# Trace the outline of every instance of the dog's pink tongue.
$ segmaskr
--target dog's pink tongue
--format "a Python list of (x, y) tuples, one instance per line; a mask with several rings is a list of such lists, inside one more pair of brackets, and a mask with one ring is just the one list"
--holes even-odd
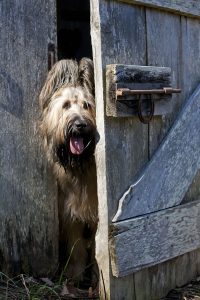
[(79, 137), (71, 137), (70, 140), (70, 152), (71, 150), (72, 154), (79, 155), (83, 152), (84, 149), (83, 138)]

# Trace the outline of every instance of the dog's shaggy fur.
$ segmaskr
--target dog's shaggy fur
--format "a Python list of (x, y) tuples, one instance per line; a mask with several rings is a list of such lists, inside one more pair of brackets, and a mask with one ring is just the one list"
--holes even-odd
[[(67, 272), (69, 277), (83, 279), (83, 275), (87, 264), (94, 262), (94, 242), (97, 223), (97, 204), (96, 173), (95, 160), (94, 156), (96, 131), (95, 118), (94, 83), (93, 64), (90, 59), (84, 58), (78, 63), (72, 60), (62, 60), (56, 63), (48, 75), (39, 98), (42, 111), (42, 117), (40, 125), (45, 147), (46, 153), (58, 183), (58, 192), (60, 232), (61, 247), (66, 248), (68, 256), (72, 252), (69, 266), (67, 266)], [(90, 255), (91, 260), (87, 260)]]

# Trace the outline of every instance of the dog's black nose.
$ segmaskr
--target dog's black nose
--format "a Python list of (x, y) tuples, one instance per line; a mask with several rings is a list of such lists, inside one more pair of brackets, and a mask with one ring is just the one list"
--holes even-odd
[(83, 128), (87, 127), (87, 123), (85, 121), (77, 120), (76, 120), (74, 124), (75, 124), (75, 126), (79, 129), (85, 129)]

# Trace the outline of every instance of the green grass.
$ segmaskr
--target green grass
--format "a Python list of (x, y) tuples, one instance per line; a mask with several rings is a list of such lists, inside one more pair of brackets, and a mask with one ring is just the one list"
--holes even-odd
[[(36, 279), (27, 275), (21, 274), (13, 278), (8, 277), (5, 273), (0, 272), (0, 300), (50, 300), (71, 299), (69, 298), (78, 299), (98, 299), (97, 295), (97, 291), (90, 290), (82, 290), (74, 286), (72, 280), (71, 281), (67, 279), (66, 274), (67, 268), (69, 264), (70, 259), (75, 247), (77, 246), (79, 239), (74, 244), (71, 250), (70, 254), (66, 263), (61, 273), (57, 275), (53, 281), (47, 278)], [(75, 295), (77, 297), (71, 297)], [(65, 294), (65, 296), (62, 295)]]
[(22, 274), (15, 277), (11, 279), (6, 274), (2, 273), (0, 273), (0, 299), (3, 300), (30, 300), (53, 299), (62, 299), (59, 294), (62, 289), (62, 286), (57, 284), (53, 284), (53, 286), (49, 286), (45, 283), (43, 283), (39, 280), (37, 280)]
[(59, 285), (61, 285), (63, 281), (64, 274), (66, 273), (67, 268), (69, 264), (69, 262), (71, 258), (73, 252), (76, 245), (79, 241), (79, 238), (74, 244), (70, 252), (70, 254), (67, 261), (59, 278)]
[[(49, 280), (49, 283), (51, 283), (51, 287), (48, 283), (43, 283), (41, 279), (35, 279), (22, 274), (17, 276), (13, 278), (9, 278), (6, 274), (0, 272), (0, 300), (50, 300), (75, 299), (98, 299), (97, 291), (92, 290), (82, 290), (72, 285), (67, 284), (66, 280), (60, 282), (61, 276), (55, 284)], [(66, 295), (61, 295), (65, 288), (69, 293)], [(62, 278), (64, 278), (64, 274), (62, 274)]]

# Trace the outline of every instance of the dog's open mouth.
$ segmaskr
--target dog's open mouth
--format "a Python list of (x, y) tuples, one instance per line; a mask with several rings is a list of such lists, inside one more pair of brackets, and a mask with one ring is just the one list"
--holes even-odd
[(71, 137), (70, 140), (70, 150), (72, 154), (77, 155), (83, 154), (81, 153), (83, 152), (85, 147), (84, 148), (83, 137), (79, 137), (77, 136), (75, 137)]
[(72, 136), (74, 137), (70, 137), (70, 141), (69, 144), (71, 153), (75, 155), (81, 155), (83, 152), (89, 145), (91, 141), (86, 141), (83, 137), (79, 136)]

